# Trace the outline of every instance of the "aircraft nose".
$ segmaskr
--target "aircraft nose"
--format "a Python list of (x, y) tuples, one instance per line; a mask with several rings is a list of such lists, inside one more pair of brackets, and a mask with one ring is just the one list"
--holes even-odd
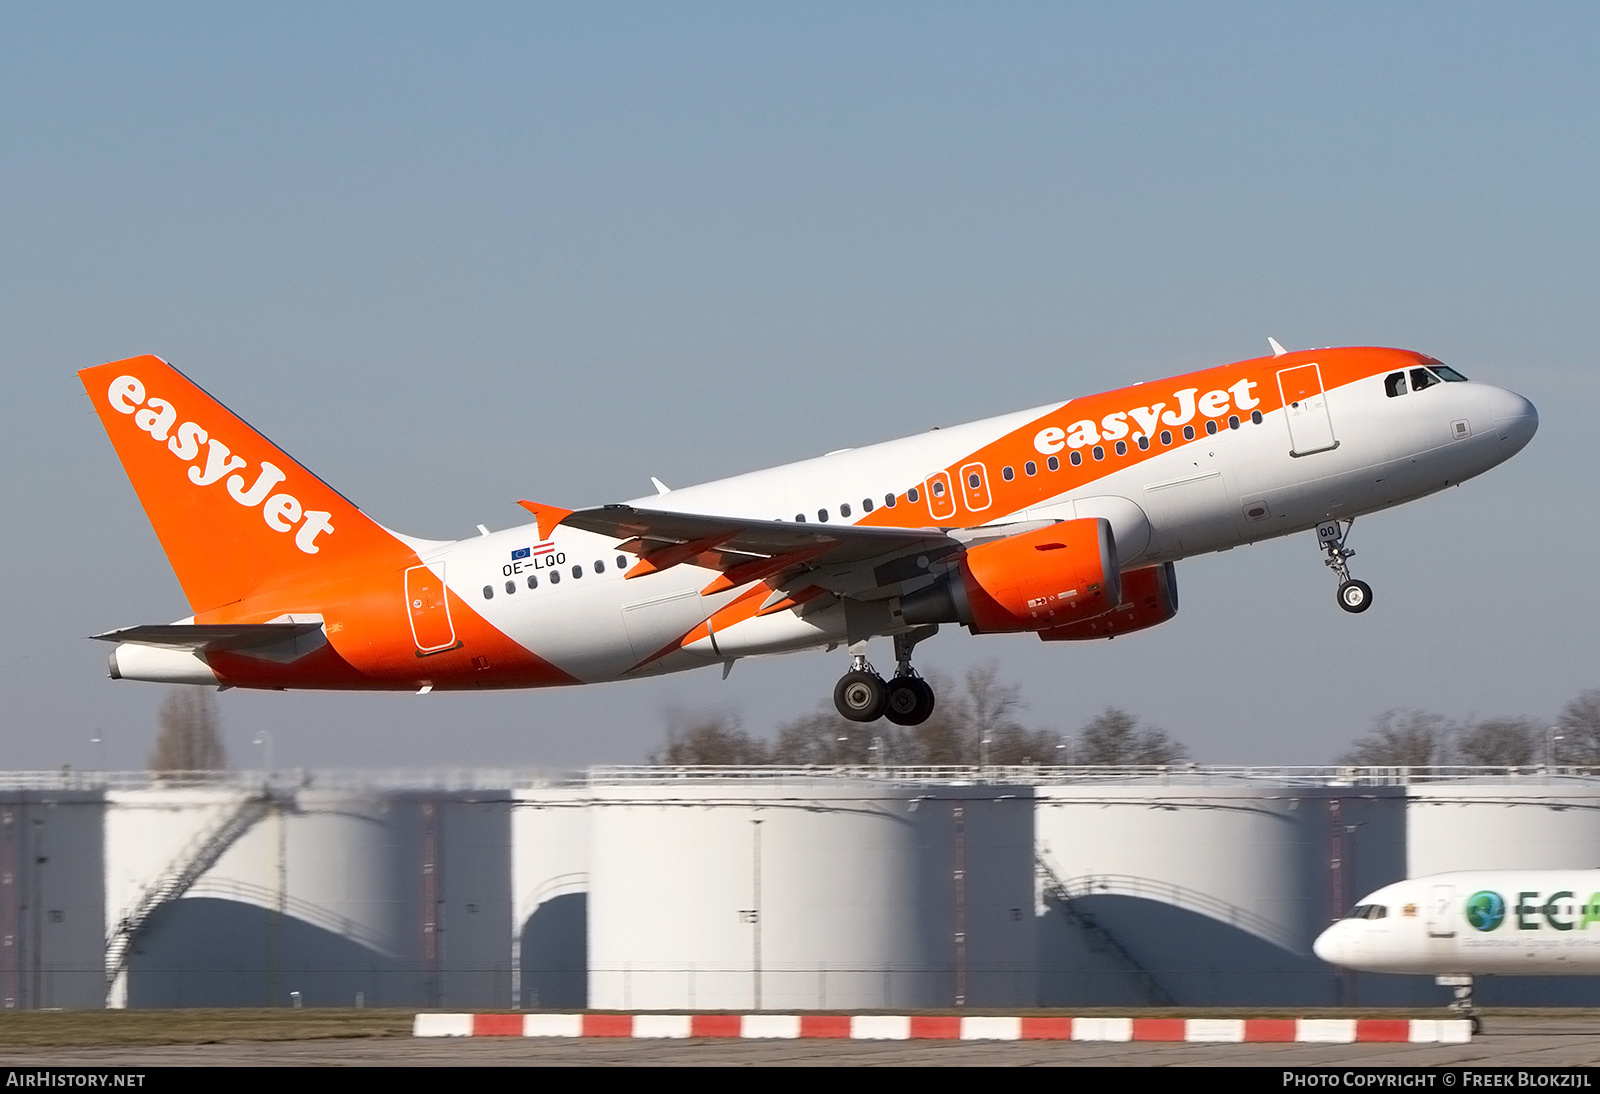
[(1538, 412), (1529, 400), (1509, 390), (1495, 389), (1492, 416), (1496, 432), (1499, 437), (1503, 453), (1507, 458), (1519, 451), (1529, 443), (1538, 428)]
[(1339, 964), (1343, 953), (1341, 924), (1337, 923), (1324, 930), (1313, 943), (1313, 952), (1319, 959), (1330, 964)]

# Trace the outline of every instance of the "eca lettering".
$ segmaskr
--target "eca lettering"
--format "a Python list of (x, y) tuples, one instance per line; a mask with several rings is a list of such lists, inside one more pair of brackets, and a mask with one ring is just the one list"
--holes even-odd
[(1586, 903), (1577, 905), (1574, 891), (1561, 891), (1553, 893), (1545, 900), (1538, 891), (1519, 891), (1515, 910), (1516, 927), (1520, 930), (1540, 930), (1546, 925), (1558, 931), (1587, 930), (1593, 923), (1600, 923), (1600, 893), (1593, 893)]
[(134, 424), (158, 442), (164, 442), (173, 455), (183, 462), (196, 461), (205, 446), (204, 460), (188, 467), (188, 479), (197, 486), (211, 486), (223, 480), (229, 497), (246, 508), (258, 508), (269, 529), (285, 534), (298, 524), (294, 545), (305, 554), (316, 554), (320, 548), (315, 542), (317, 535), (334, 532), (329, 512), (304, 510), (297, 496), (273, 490), (287, 479), (285, 472), (270, 462), (262, 460), (252, 482), (247, 477), (247, 460), (231, 453), (227, 445), (190, 420), (178, 424), (178, 412), (170, 402), (155, 396), (146, 397), (144, 385), (138, 378), (124, 374), (112, 382), (107, 393), (111, 406), (120, 413), (133, 416)]
[(1199, 388), (1188, 388), (1173, 393), (1171, 400), (1108, 414), (1098, 421), (1086, 419), (1074, 422), (1065, 428), (1051, 426), (1035, 434), (1034, 445), (1037, 451), (1047, 455), (1057, 453), (1065, 446), (1079, 448), (1130, 437), (1136, 441), (1142, 437), (1155, 437), (1159, 425), (1179, 428), (1194, 419), (1197, 413), (1211, 419), (1225, 417), (1233, 407), (1245, 412), (1259, 405), (1260, 400), (1250, 394), (1258, 383), (1244, 378), (1228, 388), (1199, 393)]

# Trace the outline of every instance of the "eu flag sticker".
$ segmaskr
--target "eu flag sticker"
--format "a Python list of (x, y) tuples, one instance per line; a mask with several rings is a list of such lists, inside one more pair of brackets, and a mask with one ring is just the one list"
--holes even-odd
[(531, 548), (522, 548), (511, 551), (511, 561), (515, 561), (529, 558), (531, 554)]

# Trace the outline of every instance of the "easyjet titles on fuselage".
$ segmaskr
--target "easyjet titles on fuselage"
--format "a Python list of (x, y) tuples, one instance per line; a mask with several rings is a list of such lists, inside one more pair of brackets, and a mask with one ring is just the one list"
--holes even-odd
[(1185, 388), (1174, 393), (1171, 404), (1164, 401), (1106, 415), (1098, 421), (1085, 419), (1074, 422), (1065, 428), (1052, 426), (1039, 431), (1034, 437), (1034, 448), (1042, 454), (1049, 455), (1059, 452), (1064, 446), (1076, 449), (1127, 438), (1136, 441), (1156, 437), (1158, 424), (1179, 428), (1194, 420), (1197, 412), (1209, 419), (1226, 418), (1233, 406), (1246, 413), (1261, 403), (1249, 393), (1259, 385), (1253, 380), (1241, 379), (1229, 388), (1208, 391), (1197, 399), (1198, 387)]

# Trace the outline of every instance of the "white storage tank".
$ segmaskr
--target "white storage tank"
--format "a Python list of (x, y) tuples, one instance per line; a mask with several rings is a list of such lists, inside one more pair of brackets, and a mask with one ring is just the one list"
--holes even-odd
[(1491, 869), (1589, 869), (1600, 867), (1600, 780), (1589, 776), (1529, 775), (1485, 776), (1412, 783), (1408, 790), (1408, 877), (1449, 871)]
[(1404, 875), (1405, 807), (1403, 786), (1327, 786), (1328, 780), (1175, 773), (1155, 776), (1082, 773), (1038, 786), (1037, 827), (1041, 874), (1041, 996), (1044, 1003), (1109, 1005), (1146, 1003), (1295, 1005), (1338, 1003), (1338, 988), (1331, 970), (1309, 953), (1315, 935), (1362, 893)]
[(513, 997), (522, 1007), (580, 1009), (587, 1006), (590, 834), (589, 789), (566, 786), (521, 787), (512, 794), (512, 892), (514, 897), (512, 950)]
[[(507, 1005), (510, 1001), (510, 846), (508, 792), (474, 794), (362, 789), (271, 788), (242, 779), (208, 784), (114, 791), (107, 821), (107, 922), (140, 921), (110, 1003), (133, 1006), (432, 1005)], [(141, 899), (153, 888), (175, 885), (181, 896), (161, 902), (140, 919)], [(114, 945), (108, 963), (120, 967)]]
[(605, 1009), (842, 1009), (1027, 1004), (1035, 995), (1031, 868), (1033, 837), (1031, 792), (1026, 787), (897, 782), (775, 771), (760, 777), (675, 777), (669, 769), (628, 778), (594, 774), (590, 784), (589, 1006)]

